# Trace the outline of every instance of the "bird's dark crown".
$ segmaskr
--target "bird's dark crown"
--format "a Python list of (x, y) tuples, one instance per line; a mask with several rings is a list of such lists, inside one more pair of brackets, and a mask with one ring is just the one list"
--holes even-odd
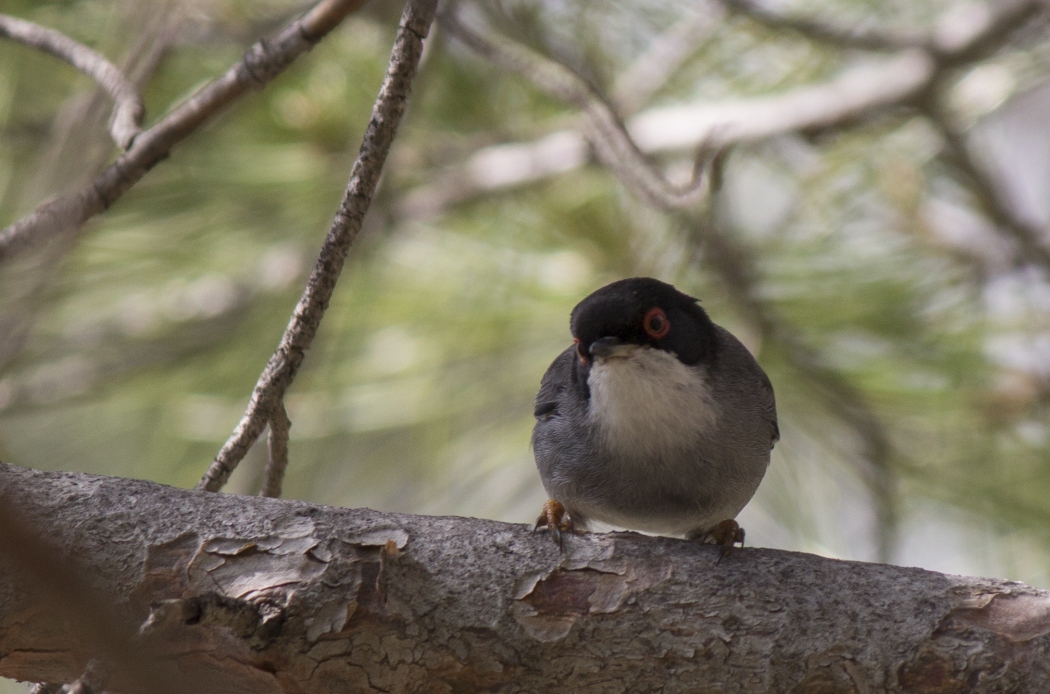
[[(587, 355), (592, 342), (607, 337), (616, 338), (626, 343), (652, 347), (674, 353), (684, 364), (693, 365), (713, 359), (716, 345), (714, 324), (694, 298), (679, 291), (671, 285), (652, 278), (630, 278), (611, 283), (597, 290), (582, 300), (573, 310), (571, 316), (571, 331), (578, 343), (581, 355)], [(652, 316), (653, 309), (661, 309), (669, 325), (669, 330), (657, 332), (646, 330), (646, 319)]]

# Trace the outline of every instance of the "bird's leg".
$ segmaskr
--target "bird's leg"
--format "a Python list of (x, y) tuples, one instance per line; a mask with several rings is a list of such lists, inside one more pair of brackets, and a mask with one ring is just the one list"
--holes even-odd
[(721, 546), (723, 550), (716, 564), (720, 563), (722, 559), (726, 557), (734, 546), (739, 543), (742, 548), (744, 544), (745, 534), (744, 529), (733, 519), (722, 520), (706, 537), (704, 541)]
[(534, 532), (542, 528), (550, 531), (551, 535), (559, 545), (559, 547), (563, 546), (563, 532), (575, 533), (573, 520), (561, 503), (555, 500), (551, 499), (545, 503), (534, 528)]

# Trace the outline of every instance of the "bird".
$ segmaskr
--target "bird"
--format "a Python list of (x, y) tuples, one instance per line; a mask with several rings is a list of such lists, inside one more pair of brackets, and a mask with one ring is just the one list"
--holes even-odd
[(755, 493), (769, 465), (771, 452), (780, 436), (773, 387), (767, 375), (744, 345), (728, 331), (714, 323), (696, 299), (655, 278), (637, 277), (615, 281), (586, 296), (572, 311), (569, 323), (574, 343), (556, 357), (543, 376), (534, 407), (535, 424), (531, 441), (541, 481), (549, 497), (534, 529), (547, 529), (561, 546), (563, 533), (587, 531), (595, 521), (629, 530), (687, 538), (723, 545), (723, 557), (735, 544), (743, 545), (744, 531), (734, 519)]

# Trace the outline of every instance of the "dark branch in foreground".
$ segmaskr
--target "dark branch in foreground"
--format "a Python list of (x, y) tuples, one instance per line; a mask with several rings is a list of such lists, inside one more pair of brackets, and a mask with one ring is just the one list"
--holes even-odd
[[(123, 617), (139, 625), (144, 644), (179, 666), (172, 678), (205, 678), (215, 691), (259, 694), (402, 691), (607, 691), (611, 681), (621, 691), (818, 692), (1031, 692), (1050, 679), (1050, 593), (1015, 582), (943, 575), (923, 570), (827, 559), (805, 554), (750, 548), (736, 551), (718, 565), (719, 549), (687, 541), (627, 534), (570, 536), (563, 552), (547, 537), (522, 526), (467, 518), (413, 516), (313, 506), (301, 502), (192, 492), (140, 481), (64, 473), (47, 473), (0, 466), (0, 493), (25, 500), (27, 526), (47, 529), (53, 544), (74, 555)], [(78, 678), (84, 661), (99, 656), (98, 647), (66, 628), (37, 592), (5, 567), (0, 577), (0, 676), (51, 681)]]
[(423, 49), (423, 40), (428, 33), (436, 10), (437, 0), (407, 0), (385, 78), (378, 96), (342, 202), (329, 230), (311, 275), (281, 341), (257, 382), (245, 413), (232, 434), (217, 455), (196, 488), (211, 491), (219, 490), (262, 432), (295, 376), (314, 338), (352, 245), (359, 232), (377, 187), (382, 169), (404, 112)]

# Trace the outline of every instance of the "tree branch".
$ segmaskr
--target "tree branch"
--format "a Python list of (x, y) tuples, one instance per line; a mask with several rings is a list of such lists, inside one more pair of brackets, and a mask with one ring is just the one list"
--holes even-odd
[(98, 176), (91, 185), (62, 195), (41, 205), (26, 217), (0, 231), (0, 263), (28, 248), (41, 245), (65, 229), (80, 227), (83, 222), (106, 209), (140, 180), (151, 169), (169, 155), (172, 148), (252, 88), (261, 88), (319, 41), (347, 15), (362, 5), (362, 0), (323, 0), (302, 18), (293, 22), (271, 40), (258, 42), (226, 74), (207, 85), (178, 106), (154, 126), (139, 133), (128, 150)]
[[(501, 67), (519, 74), (553, 97), (569, 102), (581, 109), (583, 117), (583, 129), (601, 162), (613, 172), (622, 183), (637, 195), (656, 207), (670, 209), (690, 206), (702, 198), (705, 193), (698, 177), (681, 187), (667, 180), (648, 160), (628, 132), (619, 115), (603, 96), (569, 69), (521, 45), (499, 36), (467, 26), (452, 12), (444, 12), (440, 19), (442, 26), (464, 44)], [(698, 145), (706, 150), (708, 142), (705, 138)]]
[(825, 21), (802, 17), (793, 17), (780, 14), (752, 0), (719, 0), (723, 6), (775, 31), (787, 30), (814, 41), (839, 48), (892, 52), (915, 48), (927, 48), (930, 42), (929, 36), (919, 32), (893, 32), (860, 25), (848, 28)]
[(422, 52), (423, 42), (433, 21), (437, 0), (407, 0), (385, 79), (378, 96), (340, 208), (332, 223), (306, 287), (279, 345), (263, 371), (255, 387), (245, 414), (196, 487), (213, 492), (221, 489), (234, 469), (264, 429), (294, 378), (324, 314), (349, 251), (360, 230), (378, 183), (381, 171), (403, 115)]
[(110, 133), (117, 145), (126, 150), (141, 131), (140, 126), (145, 114), (145, 108), (137, 89), (118, 69), (103, 56), (57, 31), (17, 18), (0, 14), (0, 36), (7, 38), (48, 53), (63, 60), (93, 79), (112, 97), (114, 104), (110, 125)]
[(721, 25), (725, 17), (725, 11), (713, 1), (709, 0), (697, 4), (689, 10), (687, 15), (664, 34), (654, 39), (647, 50), (641, 55), (618, 77), (612, 90), (612, 100), (624, 115), (632, 114), (648, 101), (689, 58), (696, 53)]
[[(853, 125), (888, 110), (919, 104), (935, 92), (945, 69), (976, 60), (999, 48), (1013, 32), (1033, 21), (1046, 5), (1045, 0), (1009, 0), (959, 18), (947, 17), (939, 22), (932, 33), (919, 38), (887, 39), (884, 48), (899, 47), (893, 55), (849, 68), (825, 83), (803, 86), (782, 94), (710, 104), (702, 103), (651, 109), (627, 121), (625, 130), (614, 112), (589, 86), (564, 67), (504, 38), (481, 34), (458, 23), (450, 32), (484, 57), (530, 81), (548, 94), (581, 108), (591, 119), (589, 133), (609, 143), (597, 153), (624, 185), (661, 208), (687, 206), (703, 195), (694, 186), (672, 187), (645, 157), (665, 152), (693, 151), (704, 145), (711, 151), (786, 134)], [(443, 171), (439, 181), (410, 191), (398, 211), (405, 218), (433, 217), (452, 204), (486, 192), (509, 189), (581, 167), (588, 162), (586, 140), (579, 130), (562, 130), (534, 142), (499, 145), (483, 148), (462, 164)], [(875, 33), (852, 33), (880, 43)], [(456, 21), (453, 16), (442, 15), (447, 26)]]
[(944, 159), (955, 169), (961, 182), (973, 195), (984, 214), (997, 226), (1008, 234), (1017, 244), (1013, 262), (1020, 264), (1035, 262), (1050, 270), (1050, 252), (1043, 240), (1047, 231), (1028, 222), (1016, 214), (1012, 206), (1005, 198), (995, 180), (972, 155), (962, 133), (958, 132), (936, 108), (929, 108), (926, 115), (938, 129), (944, 139), (945, 145)]
[[(27, 500), (29, 521), (81, 558), (99, 589), (114, 597), (147, 643), (178, 664), (175, 678), (207, 677), (216, 690), (262, 694), (346, 691), (608, 691), (611, 682), (621, 691), (828, 692), (1032, 691), (1032, 683), (1050, 681), (1050, 593), (1014, 582), (944, 575), (917, 569), (827, 559), (805, 554), (750, 548), (736, 551), (718, 565), (719, 549), (686, 541), (624, 533), (570, 536), (564, 550), (526, 526), (463, 518), (438, 518), (319, 507), (300, 502), (191, 492), (140, 481), (65, 473), (46, 473), (4, 466), (0, 481), (7, 496)], [(39, 598), (7, 570), (0, 574), (0, 675), (24, 679), (80, 676), (73, 653), (90, 656), (96, 647), (69, 633), (54, 617), (43, 617)]]
[(909, 49), (920, 49), (933, 53), (941, 64), (954, 64), (974, 61), (1001, 46), (1012, 32), (1037, 14), (1048, 9), (1045, 0), (997, 0), (981, 5), (974, 5), (941, 20), (932, 33), (893, 31), (860, 26), (847, 28), (821, 20), (781, 15), (752, 0), (719, 0), (726, 8), (743, 15), (772, 29), (793, 31), (809, 39), (834, 47), (893, 52)]

